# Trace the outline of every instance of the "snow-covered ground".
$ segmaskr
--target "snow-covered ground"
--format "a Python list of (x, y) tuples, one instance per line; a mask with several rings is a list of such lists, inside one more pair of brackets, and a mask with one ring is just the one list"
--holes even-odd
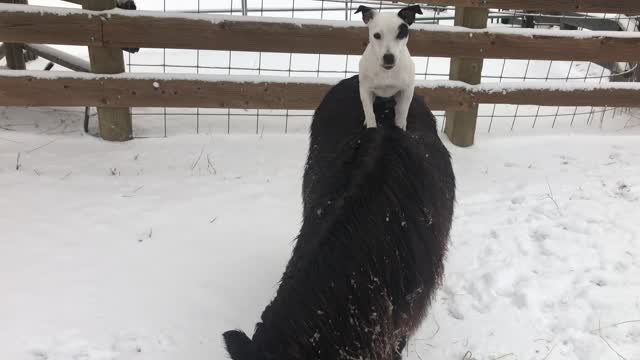
[[(225, 359), (220, 333), (237, 326), (249, 331), (274, 293), (300, 223), (301, 201), (301, 178), (307, 143), (306, 135), (185, 135), (156, 139), (138, 139), (116, 145), (82, 134), (78, 109), (0, 109), (0, 251), (0, 360), (126, 360)], [(605, 360), (640, 359), (640, 224), (637, 219), (640, 202), (640, 143), (635, 129), (612, 132), (596, 130), (569, 133), (556, 130), (552, 133), (521, 136), (482, 135), (472, 149), (450, 147), (459, 184), (458, 199), (445, 280), (421, 331), (408, 347), (407, 359), (478, 360), (510, 359)]]
[[(306, 154), (308, 112), (267, 111), (215, 110), (168, 109), (166, 121), (162, 109), (134, 109), (135, 135), (167, 138), (138, 139), (122, 144), (107, 143), (81, 133), (82, 109), (0, 109), (0, 360), (128, 360), (225, 359), (220, 333), (238, 327), (249, 331), (274, 293), (300, 223), (302, 170)], [(408, 344), (407, 360), (595, 360), (640, 359), (640, 166), (639, 113), (585, 108), (556, 109), (531, 106), (482, 105), (477, 145), (469, 149), (450, 147), (459, 184), (458, 199), (445, 282), (420, 333)], [(152, 72), (345, 77), (357, 69), (358, 56), (286, 54), (145, 49), (126, 59), (132, 72)], [(482, 82), (560, 79), (578, 82), (597, 82), (609, 72), (590, 63), (508, 60), (486, 60)], [(449, 59), (417, 57), (418, 79), (446, 79)], [(198, 0), (137, 0), (144, 10), (194, 10)], [(285, 12), (264, 14), (270, 16), (343, 19), (344, 13)], [(269, 0), (264, 6), (316, 6), (322, 2), (309, 0)], [(239, 7), (240, 1), (200, 0), (202, 9)], [(86, 59), (86, 47), (57, 47)], [(35, 5), (73, 6), (56, 0), (30, 0)], [(42, 69), (47, 62), (41, 59), (29, 64), (31, 69)], [(262, 0), (249, 0), (249, 8), (261, 6)]]

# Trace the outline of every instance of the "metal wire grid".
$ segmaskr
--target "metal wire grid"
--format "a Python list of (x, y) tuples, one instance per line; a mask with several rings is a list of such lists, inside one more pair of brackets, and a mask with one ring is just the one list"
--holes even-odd
[[(577, 62), (569, 61), (569, 68), (565, 77), (555, 77), (550, 74), (554, 61), (549, 61), (548, 69), (544, 78), (527, 76), (533, 60), (527, 60), (522, 81), (533, 80), (541, 80), (548, 81), (557, 80), (586, 82), (592, 80), (602, 83), (605, 79), (614, 81), (635, 71), (638, 64), (624, 64), (625, 68), (618, 72), (609, 71), (604, 67), (589, 62), (583, 76), (571, 76), (572, 70)], [(551, 128), (555, 128), (559, 118), (570, 117), (569, 127), (573, 127), (577, 118), (586, 116), (586, 125), (591, 125), (599, 114), (601, 127), (606, 116), (610, 113), (615, 117), (616, 109), (608, 108), (597, 108), (591, 107), (587, 110), (583, 107), (575, 107), (567, 112), (561, 112), (561, 107), (556, 107), (554, 114), (541, 114), (541, 110), (549, 107), (536, 106), (531, 127), (535, 128), (540, 119), (551, 120)], [(491, 111), (487, 132), (491, 133), (494, 121), (503, 118), (511, 119), (510, 131), (514, 130), (517, 121), (532, 117), (519, 113), (524, 106), (516, 105), (513, 116), (497, 115), (496, 110), (498, 106), (494, 104)], [(589, 13), (570, 15), (565, 14), (559, 15), (550, 15), (538, 13), (510, 11), (511, 19), (527, 16), (543, 16), (547, 18), (556, 18), (560, 21), (570, 19), (579, 19), (596, 18)], [(636, 19), (616, 15), (613, 19), (623, 31), (638, 31)], [(501, 72), (498, 78), (500, 82), (514, 78), (504, 75), (507, 60), (502, 60)], [(533, 26), (551, 27), (558, 24), (537, 23)], [(492, 10), (491, 14), (498, 14), (502, 19), (506, 13), (502, 11), (496, 12)], [(597, 72), (600, 67), (599, 74), (590, 75), (590, 71), (593, 67)], [(612, 19), (608, 14), (600, 14), (602, 19)], [(583, 31), (583, 28), (575, 27), (575, 31)], [(515, 27), (515, 21), (511, 21), (511, 26)], [(487, 115), (481, 115), (478, 117), (487, 117)], [(527, 106), (530, 110), (532, 107)]]
[[(129, 71), (157, 71), (161, 67), (163, 72), (185, 72), (227, 74), (241, 74), (332, 77), (347, 77), (357, 74), (357, 56), (333, 55), (283, 54), (234, 52), (229, 51), (171, 50), (161, 49), (161, 63), (148, 61), (158, 56), (144, 56), (145, 52), (159, 51), (143, 49), (139, 55), (129, 55), (127, 61)], [(271, 132), (306, 131), (312, 111), (219, 109), (145, 109), (137, 108), (132, 111), (140, 136), (158, 136), (157, 126), (148, 125), (160, 117), (162, 121), (161, 136), (168, 136), (168, 124), (175, 124), (178, 133), (191, 125), (196, 132), (248, 132), (263, 133), (266, 127)], [(221, 0), (198, 0), (195, 8), (180, 10), (186, 12), (260, 16), (297, 17), (351, 20), (354, 10), (362, 4), (385, 10), (397, 9), (405, 5), (380, 1), (324, 0), (288, 0), (289, 6), (281, 4), (287, 0), (280, 1), (276, 6), (265, 6), (265, 0), (228, 0), (226, 7)], [(482, 78), (483, 82), (537, 81), (560, 81), (569, 82), (608, 81), (613, 78), (626, 76), (635, 71), (637, 65), (626, 64), (621, 71), (614, 72), (593, 63), (525, 60), (485, 60), (485, 69), (494, 69), (499, 71), (484, 71)], [(540, 126), (555, 128), (558, 123), (568, 121), (570, 126), (591, 126), (595, 118), (605, 119), (615, 114), (615, 109), (609, 108), (482, 105), (479, 112), (479, 131), (493, 132), (496, 128), (505, 129), (505, 121), (511, 122), (508, 131), (514, 131), (526, 122), (533, 128)], [(625, 30), (637, 30), (637, 20), (620, 15), (612, 16), (605, 14), (570, 14), (558, 15), (513, 11), (490, 11), (490, 20), (505, 19), (520, 19), (525, 16), (543, 16), (547, 18), (569, 19), (598, 18), (617, 22)], [(448, 58), (416, 58), (417, 77), (424, 79), (448, 79)], [(425, 6), (428, 16), (420, 17), (419, 22), (452, 25), (455, 13), (453, 7)], [(212, 64), (204, 59), (213, 52), (217, 58), (226, 58), (226, 64)], [(446, 120), (444, 112), (434, 112), (443, 127)], [(274, 56), (280, 58), (276, 65), (286, 63), (286, 67), (274, 66), (274, 61), (266, 61)], [(525, 67), (518, 71), (508, 70), (516, 64)], [(543, 72), (530, 70), (544, 65), (548, 69)], [(518, 26), (514, 20), (509, 25), (491, 24), (487, 26)], [(323, 59), (331, 59), (332, 66), (323, 65)], [(167, 11), (167, 2), (173, 0), (163, 0), (162, 10)], [(249, 65), (245, 64), (247, 58), (258, 59)], [(550, 24), (535, 24), (542, 27), (550, 27)], [(193, 57), (196, 61), (184, 61), (189, 57)]]

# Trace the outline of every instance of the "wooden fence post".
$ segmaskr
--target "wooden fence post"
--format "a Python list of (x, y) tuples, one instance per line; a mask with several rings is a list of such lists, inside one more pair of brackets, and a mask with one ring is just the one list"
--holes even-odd
[[(132, 139), (132, 122), (129, 108), (120, 108), (98, 107), (98, 116), (100, 136), (105, 140), (112, 141), (126, 141)], [(112, 48), (89, 46), (89, 54), (92, 73), (105, 74), (115, 74), (125, 72), (124, 58), (121, 49), (117, 48)], [(112, 9), (116, 7), (116, 0), (86, 0), (83, 5), (83, 9), (100, 11)]]
[[(470, 110), (462, 111), (446, 111), (446, 119), (445, 132), (454, 145), (466, 147), (473, 145), (475, 135), (478, 111), (478, 106), (476, 103)], [(450, 80), (456, 80), (465, 82), (469, 84), (475, 85), (480, 83), (483, 64), (483, 58), (451, 58), (450, 69)], [(476, 29), (481, 28), (486, 28), (488, 17), (488, 9), (476, 8), (456, 7), (455, 12), (455, 25)]]
[[(14, 43), (5, 43), (4, 46), (5, 53), (7, 65), (8, 68), (14, 70), (26, 70), (26, 65), (23, 53), (24, 53), (22, 44)], [(0, 0), (0, 3), (19, 4), (27, 4), (27, 0)]]

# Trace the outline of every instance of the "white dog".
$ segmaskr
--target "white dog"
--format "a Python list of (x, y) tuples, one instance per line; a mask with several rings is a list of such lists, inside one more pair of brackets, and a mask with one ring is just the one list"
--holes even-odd
[(376, 96), (389, 98), (394, 97), (396, 102), (395, 109), (395, 123), (397, 127), (406, 130), (408, 110), (414, 93), (415, 73), (415, 65), (407, 48), (407, 44), (409, 31), (408, 27), (415, 22), (416, 14), (423, 14), (419, 5), (413, 5), (401, 9), (397, 14), (388, 12), (379, 13), (369, 7), (360, 6), (355, 13), (362, 13), (363, 20), (369, 29), (369, 42), (359, 63), (359, 72), (360, 94), (365, 116), (365, 123), (368, 128), (376, 127), (376, 119), (373, 106)]

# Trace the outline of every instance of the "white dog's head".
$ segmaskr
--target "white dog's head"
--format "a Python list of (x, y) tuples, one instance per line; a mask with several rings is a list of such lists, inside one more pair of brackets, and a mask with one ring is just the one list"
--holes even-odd
[(369, 31), (369, 45), (372, 49), (381, 66), (385, 69), (390, 70), (395, 66), (397, 57), (406, 46), (408, 40), (409, 26), (415, 22), (416, 14), (423, 14), (419, 5), (413, 5), (401, 9), (397, 14), (389, 12), (385, 12), (379, 13), (373, 9), (365, 6), (360, 6), (355, 13), (362, 13), (363, 21), (368, 25)]

